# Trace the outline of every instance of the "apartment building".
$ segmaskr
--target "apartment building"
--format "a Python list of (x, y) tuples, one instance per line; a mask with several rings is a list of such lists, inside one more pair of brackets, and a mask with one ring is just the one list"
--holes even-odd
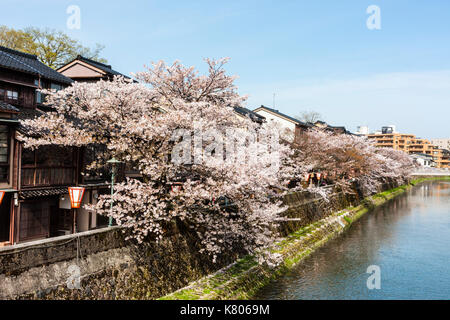
[(401, 150), (407, 152), (409, 151), (409, 147), (416, 138), (413, 134), (389, 133), (384, 134), (380, 133), (378, 134), (371, 134), (367, 135), (369, 139), (376, 140), (376, 146), (381, 147), (392, 148), (396, 150)]
[(376, 146), (379, 147), (391, 148), (403, 151), (413, 155), (423, 155), (430, 156), (435, 164), (436, 167), (441, 168), (450, 168), (450, 152), (444, 148), (441, 148), (430, 141), (426, 139), (418, 138), (412, 134), (405, 134), (399, 133), (394, 130), (383, 130), (382, 133), (368, 134), (367, 137), (376, 141)]

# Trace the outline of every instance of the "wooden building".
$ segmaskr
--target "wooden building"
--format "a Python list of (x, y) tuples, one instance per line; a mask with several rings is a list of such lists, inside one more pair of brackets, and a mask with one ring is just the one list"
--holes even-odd
[(95, 82), (101, 80), (111, 80), (115, 76), (122, 76), (126, 78), (130, 78), (112, 69), (111, 65), (104, 64), (88, 58), (78, 55), (76, 59), (57, 69), (58, 72), (67, 77), (75, 81), (80, 82)]
[[(68, 194), (67, 186), (85, 185), (88, 190), (97, 189), (98, 184), (107, 185), (108, 173), (100, 177), (83, 177), (81, 173), (86, 155), (83, 149), (52, 146), (41, 147), (36, 150), (25, 149), (18, 139), (19, 135), (28, 135), (26, 128), (20, 126), (19, 120), (34, 118), (50, 110), (43, 104), (45, 97), (37, 90), (42, 88), (59, 90), (71, 84), (73, 80), (48, 67), (39, 61), (36, 56), (0, 46), (0, 189), (7, 192), (0, 206), (0, 246), (67, 234), (107, 225), (107, 220), (80, 208), (75, 221)], [(89, 191), (83, 202), (95, 202), (97, 193)]]
[[(94, 82), (102, 80), (105, 81), (112, 80), (114, 76), (120, 76), (131, 80), (131, 78), (113, 69), (111, 65), (104, 64), (88, 58), (78, 55), (75, 59), (69, 62), (65, 65), (56, 70), (61, 73), (61, 74), (77, 82)], [(91, 177), (86, 177), (84, 183), (87, 190), (87, 196), (96, 197), (98, 193), (105, 193), (105, 187), (109, 189), (109, 185), (102, 182), (102, 178), (110, 174), (105, 170), (101, 175), (97, 175), (97, 178)], [(131, 164), (122, 164), (119, 169), (118, 175), (115, 177), (119, 180), (124, 178), (125, 176), (135, 178), (141, 177), (138, 171), (133, 168)], [(85, 154), (85, 157), (89, 157), (89, 154)], [(103, 217), (97, 216), (99, 220)], [(93, 149), (92, 152), (96, 152)]]

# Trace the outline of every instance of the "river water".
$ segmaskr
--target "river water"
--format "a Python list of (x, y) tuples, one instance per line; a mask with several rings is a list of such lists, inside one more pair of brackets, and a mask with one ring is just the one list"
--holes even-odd
[[(343, 234), (316, 251), (290, 272), (262, 289), (255, 299), (287, 299), (291, 300), (306, 299), (450, 299), (450, 182), (427, 182), (416, 187), (368, 213), (355, 223)], [(369, 289), (367, 283), (370, 277), (369, 286), (373, 289)]]

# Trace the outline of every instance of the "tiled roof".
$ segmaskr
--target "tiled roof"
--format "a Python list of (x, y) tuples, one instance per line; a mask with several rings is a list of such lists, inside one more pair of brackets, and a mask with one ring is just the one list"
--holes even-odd
[(0, 101), (0, 111), (13, 112), (19, 112), (19, 109), (3, 101)]
[(36, 75), (40, 75), (42, 78), (55, 81), (66, 84), (72, 83), (73, 81), (39, 61), (36, 56), (1, 46), (0, 47), (0, 66), (5, 68), (27, 73)]
[(27, 199), (41, 197), (52, 196), (56, 196), (69, 193), (67, 187), (49, 187), (51, 188), (46, 188), (34, 190), (23, 190), (19, 192), (19, 198), (22, 199)]
[(249, 116), (251, 120), (255, 121), (256, 122), (263, 122), (265, 119), (266, 118), (253, 111), (243, 107), (234, 107), (234, 111), (244, 116)]
[[(286, 118), (300, 125), (305, 126), (309, 126), (309, 125), (297, 119), (282, 113), (275, 109), (270, 108), (263, 105), (262, 104), (260, 108), (262, 108), (263, 108), (271, 112), (281, 116), (282, 117)], [(260, 109), (258, 108), (254, 110)]]
[(105, 72), (110, 76), (115, 76), (115, 75), (124, 77), (129, 78), (129, 77), (118, 72), (112, 69), (111, 65), (104, 64), (91, 59), (86, 58), (80, 55), (78, 55), (76, 59), (73, 61), (77, 60), (82, 61), (95, 67)]
[(346, 130), (345, 126), (334, 126), (326, 124), (325, 130), (336, 132), (340, 132), (345, 134), (349, 134), (350, 132)]

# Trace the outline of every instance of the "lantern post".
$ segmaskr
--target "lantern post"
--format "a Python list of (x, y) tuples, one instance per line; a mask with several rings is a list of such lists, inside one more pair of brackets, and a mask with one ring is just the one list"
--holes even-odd
[(121, 163), (122, 162), (118, 160), (113, 157), (113, 158), (107, 161), (107, 163), (111, 165), (111, 195), (110, 214), (108, 226), (111, 227), (113, 223), (113, 217), (112, 219), (113, 209), (113, 202), (114, 188), (115, 176), (117, 172), (117, 165)]
[(77, 233), (76, 222), (76, 209), (80, 208), (82, 201), (85, 189), (86, 188), (80, 187), (68, 187), (69, 194), (70, 198), (71, 206), (72, 209), (74, 214), (73, 223), (73, 233)]
[(0, 206), (2, 202), (5, 194), (6, 192), (2, 190), (0, 190)]

